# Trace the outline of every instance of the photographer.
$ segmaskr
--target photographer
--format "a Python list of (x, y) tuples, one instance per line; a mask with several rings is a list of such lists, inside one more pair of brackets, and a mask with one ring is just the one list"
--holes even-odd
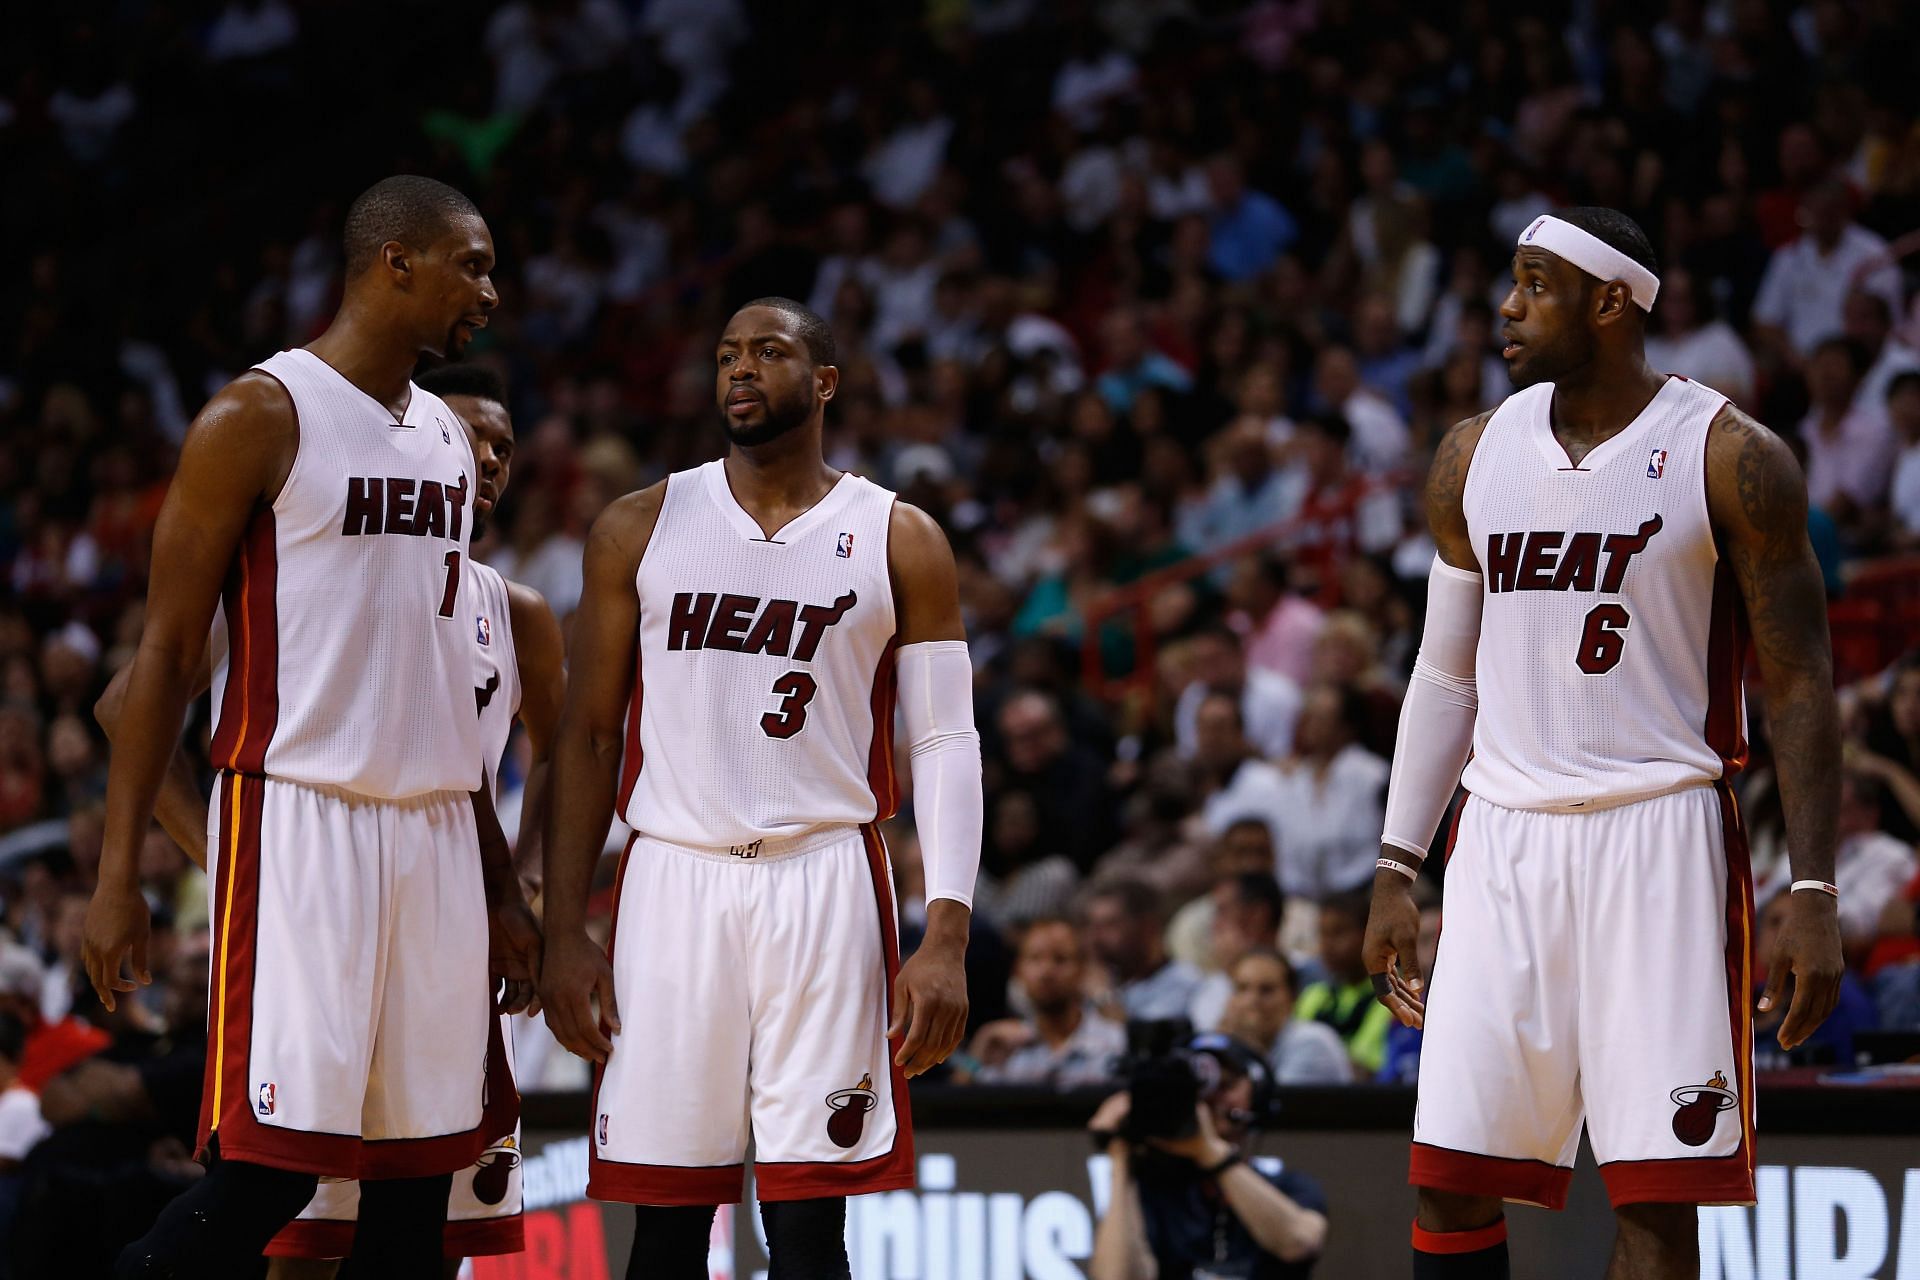
[[(1243, 1151), (1271, 1087), (1265, 1064), (1256, 1052), (1224, 1035), (1199, 1035), (1148, 1072), (1137, 1066), (1130, 1076), (1143, 1099), (1141, 1114), (1134, 1114), (1132, 1091), (1108, 1098), (1089, 1123), (1090, 1132), (1111, 1158), (1112, 1189), (1107, 1213), (1098, 1226), (1088, 1273), (1091, 1280), (1294, 1280), (1309, 1276), (1327, 1236), (1326, 1199), (1316, 1180), (1291, 1170), (1264, 1171), (1248, 1164)], [(1164, 1063), (1184, 1059), (1195, 1062), (1200, 1094), (1190, 1124), (1172, 1125), (1169, 1117), (1152, 1115), (1170, 1095)]]

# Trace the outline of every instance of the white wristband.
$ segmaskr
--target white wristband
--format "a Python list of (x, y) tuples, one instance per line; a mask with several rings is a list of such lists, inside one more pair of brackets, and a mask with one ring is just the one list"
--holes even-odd
[(1403, 875), (1410, 881), (1417, 880), (1419, 872), (1418, 868), (1387, 857), (1379, 857), (1376, 862), (1377, 869), (1391, 870)]
[(1831, 883), (1808, 879), (1793, 882), (1790, 887), (1790, 892), (1798, 892), (1804, 890), (1812, 890), (1821, 892), (1837, 898), (1839, 894), (1837, 886)]

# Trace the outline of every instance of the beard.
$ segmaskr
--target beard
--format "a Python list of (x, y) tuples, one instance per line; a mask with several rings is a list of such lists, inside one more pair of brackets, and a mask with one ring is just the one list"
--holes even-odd
[(750, 447), (768, 444), (805, 423), (813, 408), (810, 401), (775, 402), (770, 398), (764, 401), (764, 415), (761, 421), (751, 425), (737, 424), (721, 409), (722, 428), (732, 445)]
[(1590, 363), (1594, 357), (1595, 344), (1592, 334), (1583, 328), (1566, 334), (1546, 346), (1522, 348), (1527, 353), (1520, 363), (1508, 365), (1509, 379), (1517, 390), (1543, 382), (1558, 382)]
[(480, 515), (476, 509), (470, 522), (470, 544), (480, 542), (485, 536), (488, 530), (490, 522), (490, 515)]

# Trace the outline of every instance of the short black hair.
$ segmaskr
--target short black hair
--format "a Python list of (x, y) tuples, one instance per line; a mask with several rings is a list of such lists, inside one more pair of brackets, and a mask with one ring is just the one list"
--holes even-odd
[(1649, 238), (1637, 222), (1626, 214), (1614, 209), (1595, 206), (1578, 206), (1554, 211), (1552, 216), (1587, 232), (1658, 276), (1659, 269), (1656, 255)]
[(801, 302), (781, 296), (765, 296), (744, 303), (736, 312), (756, 307), (761, 307), (780, 311), (792, 321), (797, 335), (806, 347), (810, 358), (815, 366), (832, 365), (837, 357), (836, 347), (831, 327), (825, 319)]
[(1812, 354), (1818, 356), (1829, 351), (1837, 351), (1845, 356), (1855, 377), (1863, 377), (1872, 365), (1872, 356), (1865, 346), (1856, 340), (1842, 335), (1832, 335), (1817, 343)]
[(1243, 953), (1228, 966), (1229, 973), (1247, 960), (1257, 958), (1274, 963), (1282, 970), (1289, 990), (1297, 997), (1300, 991), (1298, 970), (1289, 957), (1275, 947), (1255, 946)]
[(416, 247), (424, 247), (440, 237), (455, 218), (466, 216), (479, 217), (479, 210), (467, 196), (443, 182), (417, 175), (397, 175), (378, 182), (357, 196), (347, 211), (343, 241), (346, 273), (351, 278), (373, 264), (383, 244), (394, 241)]
[(1368, 890), (1358, 888), (1330, 894), (1321, 903), (1322, 909), (1333, 912), (1344, 917), (1361, 928), (1365, 928), (1370, 911), (1371, 895)]
[(1920, 389), (1920, 370), (1906, 370), (1894, 376), (1889, 383), (1886, 390), (1886, 399), (1890, 401), (1897, 396), (1909, 390)]
[(505, 407), (509, 405), (507, 388), (501, 375), (489, 365), (475, 362), (450, 362), (438, 366), (418, 377), (415, 381), (420, 388), (442, 398), (462, 396), (493, 402)]
[(1325, 436), (1328, 440), (1344, 449), (1350, 443), (1352, 432), (1351, 426), (1344, 414), (1333, 410), (1303, 414), (1296, 421), (1296, 429), (1303, 429), (1317, 432)]
[(1117, 876), (1097, 881), (1085, 897), (1088, 903), (1102, 899), (1111, 899), (1118, 903), (1126, 916), (1133, 920), (1160, 919), (1164, 915), (1160, 893), (1144, 880), (1133, 877)]
[(1235, 896), (1240, 903), (1247, 906), (1266, 905), (1277, 928), (1285, 912), (1285, 896), (1274, 876), (1260, 873), (1241, 873), (1232, 877)]

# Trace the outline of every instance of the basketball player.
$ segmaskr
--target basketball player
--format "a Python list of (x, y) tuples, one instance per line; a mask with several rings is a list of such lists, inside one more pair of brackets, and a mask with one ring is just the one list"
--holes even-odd
[[(526, 731), (530, 757), (514, 861), (525, 880), (528, 867), (536, 868), (549, 752), (564, 690), (561, 630), (544, 598), (532, 588), (506, 581), (496, 570), (475, 560), (468, 568), (472, 575), (471, 636), (477, 662), (471, 695), (478, 702), (486, 787), (498, 794), (498, 771), (516, 717)], [(446, 1277), (457, 1276), (462, 1258), (520, 1252), (524, 1247), (518, 1127), (454, 1176), (443, 1243)], [(483, 364), (449, 364), (418, 378), (418, 387), (441, 397), (468, 428), (478, 466), (472, 537), (480, 539), (509, 482), (515, 441), (502, 380)], [(337, 1261), (352, 1252), (360, 1184), (347, 1180), (322, 1182), (312, 1201), (266, 1248), (273, 1261), (268, 1280), (326, 1280), (331, 1276), (364, 1274), (360, 1254), (343, 1269)], [(514, 1017), (502, 1014), (500, 1031), (511, 1062)]]
[[(549, 1023), (562, 1045), (596, 1062), (589, 1196), (639, 1205), (629, 1277), (702, 1278), (714, 1206), (741, 1200), (749, 1127), (775, 1280), (847, 1276), (844, 1196), (912, 1186), (914, 1172), (905, 1079), (938, 1064), (960, 1041), (967, 1008), (962, 963), (982, 826), (980, 759), (953, 555), (934, 521), (866, 480), (829, 469), (820, 454), (824, 412), (839, 383), (830, 329), (800, 303), (768, 297), (733, 315), (716, 349), (716, 395), (730, 446), (727, 456), (617, 501), (596, 521), (585, 552), (585, 592), (573, 625), (568, 697), (555, 748), (546, 883), (550, 943), (540, 985)], [(896, 694), (909, 749), (929, 902), (926, 941), (896, 975), (896, 921), (887, 856), (875, 826), (895, 809), (892, 732)], [(603, 951), (583, 927), (590, 879), (613, 812), (617, 780), (620, 813), (635, 831), (620, 862), (613, 942)]]
[[(505, 580), (492, 568), (476, 561), (470, 565), (476, 590), (474, 695), (480, 706), (481, 734), (490, 790), (497, 795), (497, 771), (515, 716), (526, 729), (530, 760), (515, 858), (524, 882), (536, 866), (547, 762), (564, 686), (559, 626), (539, 592)], [(517, 1130), (455, 1176), (444, 1242), (450, 1275), (464, 1257), (518, 1252), (523, 1247)], [(453, 364), (421, 376), (415, 385), (442, 398), (466, 426), (477, 465), (472, 537), (481, 537), (508, 484), (515, 441), (501, 381), (485, 366)], [(351, 1248), (358, 1197), (357, 1181), (325, 1181), (305, 1210), (268, 1245), (272, 1280), (331, 1276)], [(159, 791), (155, 817), (195, 863), (206, 870), (208, 797), (199, 792), (184, 755), (177, 752)], [(96, 716), (110, 740), (116, 740), (130, 667), (120, 670), (96, 706)], [(204, 667), (194, 696), (208, 687), (213, 666), (228, 659), (226, 628), (216, 625), (216, 644)], [(506, 1049), (511, 1050), (511, 1017), (502, 1014)]]
[[(1408, 1025), (1425, 1025), (1410, 1180), (1420, 1189), (1413, 1273), (1418, 1278), (1507, 1276), (1503, 1200), (1562, 1208), (1584, 1122), (1618, 1218), (1609, 1278), (1697, 1276), (1697, 1203), (1753, 1203), (1753, 1109), (1747, 960), (1753, 901), (1745, 842), (1728, 781), (1746, 756), (1741, 680), (1749, 628), (1764, 682), (1795, 878), (1794, 915), (1774, 956), (1760, 1007), (1769, 1008), (1795, 979), (1782, 1045), (1802, 1042), (1834, 1006), (1842, 965), (1833, 880), (1839, 742), (1821, 576), (1807, 538), (1805, 484), (1785, 444), (1709, 388), (1647, 367), (1642, 337), (1659, 286), (1654, 255), (1640, 227), (1615, 210), (1578, 208), (1539, 218), (1519, 238), (1503, 313), (1513, 395), (1494, 411), (1455, 426), (1440, 444), (1427, 485), (1428, 517), (1437, 546), (1422, 647), (1401, 719), (1403, 749), (1395, 758), (1365, 954), (1383, 1000)], [(1423, 991), (1414, 956), (1418, 914), (1409, 887), (1457, 781), (1467, 787), (1447, 868), (1444, 922), (1431, 989)]]
[(346, 297), (331, 326), (307, 348), (279, 353), (217, 394), (194, 421), (156, 528), (147, 624), (128, 678), (124, 719), (110, 769), (106, 842), (83, 945), (88, 974), (105, 1006), (146, 980), (147, 917), (136, 862), (220, 599), (231, 644), (211, 749), (221, 772), (211, 822), (214, 940), (211, 1042), (201, 1129), (210, 1171), (121, 1256), (122, 1276), (241, 1275), (326, 1176), (366, 1178), (358, 1239), (386, 1274), (417, 1276), (437, 1269), (450, 1178), (511, 1125), (510, 1114), (486, 1106), (492, 969), (523, 980), (537, 963), (538, 940), (481, 777), (479, 720), (469, 701), (474, 663), (463, 588), (476, 472), (473, 452), (451, 409), (408, 379), (420, 352), (457, 353), (496, 305), (488, 229), (466, 197), (432, 180), (398, 176), (363, 192), (346, 217)]

